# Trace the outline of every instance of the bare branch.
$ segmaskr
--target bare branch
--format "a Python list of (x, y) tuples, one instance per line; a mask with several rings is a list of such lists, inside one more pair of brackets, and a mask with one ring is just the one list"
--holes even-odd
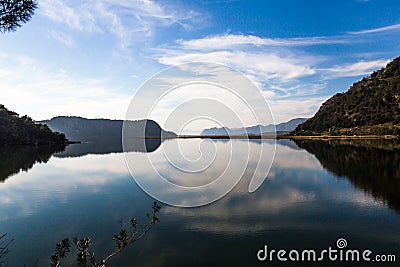
[[(121, 231), (113, 237), (116, 249), (98, 263), (96, 261), (95, 253), (89, 250), (89, 246), (91, 245), (91, 241), (90, 237), (79, 239), (75, 236), (74, 242), (77, 253), (77, 265), (80, 267), (86, 267), (88, 260), (92, 267), (105, 267), (105, 264), (112, 258), (117, 255), (129, 245), (143, 238), (155, 223), (159, 222), (159, 219), (157, 215), (161, 208), (157, 202), (153, 202), (151, 216), (147, 214), (149, 221), (143, 225), (141, 229), (137, 229), (137, 220), (134, 218), (131, 219), (130, 224), (129, 231), (123, 228), (121, 223)], [(60, 260), (65, 257), (69, 251), (70, 245), (68, 238), (57, 244), (56, 245), (55, 253), (50, 258), (52, 267), (61, 267)]]
[(8, 247), (12, 241), (13, 242), (14, 239), (12, 239), (8, 241), (4, 241), (5, 236), (6, 238), (7, 232), (0, 237), (0, 266), (2, 266), (4, 257), (11, 251), (8, 248)]

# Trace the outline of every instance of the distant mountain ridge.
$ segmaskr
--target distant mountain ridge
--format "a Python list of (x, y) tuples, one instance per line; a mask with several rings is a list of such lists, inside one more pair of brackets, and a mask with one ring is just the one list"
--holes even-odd
[(224, 127), (218, 128), (216, 127), (205, 129), (201, 132), (201, 135), (217, 136), (230, 135), (247, 135), (245, 134), (254, 135), (258, 135), (271, 133), (278, 132), (289, 132), (293, 130), (301, 123), (307, 120), (306, 118), (296, 118), (286, 122), (275, 125), (271, 124), (263, 126), (264, 125), (258, 125), (242, 128), (233, 128)]
[(15, 112), (9, 110), (0, 104), (0, 146), (25, 145), (50, 145), (65, 146), (67, 141), (65, 135), (59, 132), (54, 132), (50, 130), (48, 126), (41, 124), (36, 124), (30, 117), (26, 116), (20, 116)]
[(353, 84), (346, 93), (339, 93), (327, 100), (313, 117), (298, 126), (292, 133), (294, 135), (318, 135), (322, 134), (335, 135), (371, 135), (369, 134), (378, 135), (389, 134), (400, 135), (400, 57), (397, 57), (384, 68), (374, 72), (369, 76), (364, 78), (360, 81)]
[[(49, 120), (39, 121), (39, 122), (47, 125), (51, 130), (62, 132), (66, 135), (69, 140), (73, 140), (85, 142), (104, 140), (102, 141), (122, 142), (122, 131), (124, 120), (97, 119), (89, 119), (73, 116), (58, 116)], [(137, 137), (152, 136), (175, 136), (175, 133), (163, 130), (154, 120), (138, 120), (136, 121), (126, 121), (125, 127), (129, 127), (130, 134)]]

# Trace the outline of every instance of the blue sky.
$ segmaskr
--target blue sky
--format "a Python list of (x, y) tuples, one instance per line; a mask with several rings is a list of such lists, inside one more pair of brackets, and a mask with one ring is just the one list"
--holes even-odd
[(346, 91), (351, 84), (375, 70), (385, 66), (388, 61), (400, 55), (400, 5), (398, 1), (356, 0), (334, 1), (176, 1), (96, 0), (82, 1), (72, 0), (39, 0), (39, 7), (31, 21), (15, 32), (0, 36), (0, 81), (1, 103), (21, 114), (27, 114), (36, 120), (47, 119), (59, 115), (77, 115), (90, 118), (104, 118), (123, 119), (130, 101), (140, 85), (153, 75), (167, 67), (193, 61), (210, 61), (228, 65), (244, 73), (262, 90), (272, 109), (276, 122), (281, 122), (297, 117), (310, 117), (317, 111), (321, 103), (336, 93)]

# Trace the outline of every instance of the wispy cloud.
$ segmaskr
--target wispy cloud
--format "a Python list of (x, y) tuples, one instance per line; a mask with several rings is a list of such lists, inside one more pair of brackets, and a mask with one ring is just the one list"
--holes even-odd
[(68, 34), (53, 30), (48, 30), (48, 36), (53, 39), (69, 47), (73, 46), (74, 42), (72, 37), (69, 35)]
[(300, 79), (313, 76), (317, 73), (316, 64), (321, 61), (320, 57), (296, 51), (296, 47), (301, 46), (345, 42), (340, 38), (329, 38), (321, 37), (277, 39), (263, 38), (252, 35), (243, 35), (225, 34), (197, 39), (185, 40), (178, 40), (173, 46), (157, 48), (155, 56), (159, 63), (166, 65), (176, 65), (195, 61), (216, 62), (228, 65), (241, 71), (260, 88), (270, 92), (270, 96), (282, 98), (297, 95), (305, 95), (314, 94), (317, 89), (321, 84), (304, 83), (308, 86), (302, 86), (298, 83)]
[[(225, 34), (187, 40), (179, 39), (173, 44), (161, 46), (155, 49), (155, 57), (160, 64), (171, 66), (196, 61), (217, 62), (233, 67), (241, 71), (263, 91), (265, 97), (269, 102), (278, 122), (286, 120), (296, 116), (310, 117), (317, 111), (321, 103), (331, 96), (327, 87), (332, 86), (331, 82), (338, 78), (368, 75), (373, 71), (386, 65), (390, 60), (373, 57), (369, 61), (361, 60), (355, 55), (347, 55), (346, 60), (339, 64), (336, 58), (329, 56), (322, 56), (314, 52), (315, 49), (304, 49), (305, 46), (325, 46), (342, 45), (346, 46), (365, 41), (364, 39), (360, 40), (358, 35), (348, 33), (343, 35), (296, 38), (266, 38), (254, 35), (234, 34)], [(393, 26), (369, 31), (374, 32), (396, 29), (398, 25)], [(334, 87), (341, 86), (335, 83)]]
[(41, 0), (39, 12), (53, 21), (65, 25), (72, 30), (91, 33), (110, 33), (119, 38), (121, 46), (125, 48), (131, 44), (137, 42), (142, 42), (144, 37), (152, 37), (156, 28), (167, 27), (175, 24), (180, 25), (186, 29), (194, 26), (194, 22), (201, 20), (201, 14), (192, 10), (180, 11), (178, 7), (174, 9), (149, 0), (115, 1), (117, 0), (92, 0), (79, 2), (75, 1), (57, 0)]
[(390, 31), (396, 30), (400, 30), (400, 24), (396, 24), (392, 25), (378, 28), (371, 29), (359, 31), (349, 32), (349, 34), (358, 35), (365, 34), (378, 33)]
[(245, 35), (225, 34), (223, 35), (209, 36), (204, 38), (189, 40), (178, 40), (177, 43), (184, 48), (189, 49), (205, 50), (234, 48), (234, 47), (246, 45), (261, 46), (281, 47), (290, 46), (310, 46), (315, 45), (332, 44), (345, 43), (348, 41), (344, 38), (339, 36), (331, 37), (317, 37), (295, 38), (262, 38), (257, 36), (251, 35)]
[[(40, 6), (39, 12), (55, 22), (66, 24), (70, 28), (75, 30), (92, 32), (100, 30), (95, 26), (95, 18), (89, 10), (90, 5), (89, 5), (88, 1), (81, 4), (73, 3), (60, 0), (42, 0), (39, 2)], [(72, 4), (71, 6), (67, 4)]]
[[(288, 97), (296, 95), (300, 96), (321, 91), (321, 83), (317, 82), (312, 83), (308, 82), (295, 83), (301, 79), (312, 76), (319, 77), (323, 80), (341, 77), (348, 77), (365, 75), (384, 66), (389, 61), (385, 59), (376, 59), (376, 60), (351, 62), (329, 68), (322, 68), (318, 66), (321, 62), (334, 61), (328, 57), (323, 57), (316, 54), (305, 53), (300, 47), (318, 45), (335, 45), (339, 44), (350, 45), (355, 42), (359, 42), (354, 34), (349, 34), (338, 36), (326, 36), (298, 38), (265, 38), (253, 35), (233, 34), (224, 34), (195, 39), (185, 40), (181, 39), (177, 40), (175, 45), (160, 47), (156, 50), (156, 57), (159, 63), (166, 65), (174, 65), (194, 61), (204, 61), (219, 62), (237, 68), (245, 73), (256, 83), (265, 89), (274, 91), (278, 95), (282, 96), (282, 92), (286, 92)], [(383, 28), (368, 30), (368, 33), (400, 28), (400, 24)]]
[(316, 72), (311, 65), (311, 59), (291, 56), (288, 54), (284, 56), (277, 53), (262, 52), (232, 51), (228, 51), (224, 50), (220, 51), (202, 52), (191, 52), (184, 50), (163, 50), (162, 55), (158, 57), (158, 61), (162, 64), (167, 65), (176, 65), (184, 63), (198, 61), (213, 62), (217, 62), (238, 68), (246, 74), (252, 75), (252, 77), (258, 77), (265, 81), (272, 79), (279, 79), (283, 81), (314, 74)]
[[(309, 117), (313, 115), (320, 105), (327, 97), (319, 95), (326, 87), (326, 82), (321, 82), (317, 77), (318, 71), (317, 64), (322, 61), (321, 57), (301, 52), (295, 48), (301, 46), (345, 42), (338, 38), (326, 38), (322, 37), (278, 39), (263, 38), (251, 35), (221, 35), (199, 39), (185, 40), (178, 40), (175, 46), (165, 47), (159, 47), (156, 51), (156, 57), (159, 63), (170, 66), (196, 61), (215, 62), (221, 63), (237, 69), (244, 73), (256, 86), (262, 90), (265, 98), (269, 103), (276, 122), (286, 121), (296, 116)], [(311, 81), (303, 81), (304, 77)]]
[[(177, 5), (172, 6), (167, 1), (133, 0), (39, 0), (40, 8), (37, 15), (45, 22), (45, 35), (64, 45), (78, 50), (90, 46), (100, 44), (98, 48), (108, 54), (103, 59), (93, 58), (93, 62), (98, 62), (110, 69), (115, 70), (116, 63), (124, 70), (120, 60), (113, 61), (123, 50), (123, 62), (129, 61), (129, 68), (141, 64), (131, 64), (134, 60), (152, 67), (142, 68), (157, 71), (162, 65), (167, 66), (196, 61), (217, 62), (238, 69), (264, 91), (264, 95), (270, 102), (275, 114), (279, 114), (278, 122), (297, 116), (308, 116), (317, 110), (320, 103), (334, 93), (337, 88), (345, 91), (346, 81), (351, 82), (353, 78), (337, 79), (343, 77), (354, 77), (368, 74), (384, 66), (394, 52), (388, 53), (387, 49), (381, 54), (371, 54), (384, 51), (380, 48), (375, 50), (363, 48), (372, 47), (371, 42), (379, 42), (374, 34), (381, 36), (397, 34), (400, 29), (400, 23), (384, 27), (351, 32), (330, 36), (302, 36), (295, 38), (271, 38), (254, 32), (247, 34), (235, 28), (236, 34), (232, 33), (227, 29), (219, 34), (212, 30), (203, 35), (203, 31), (194, 33), (200, 38), (184, 38), (180, 31), (172, 32), (165, 38), (168, 30), (200, 28), (204, 25), (208, 17), (200, 12)], [(69, 69), (65, 72), (32, 62), (30, 58), (18, 57), (19, 62), (14, 64), (0, 55), (0, 76), (5, 81), (0, 87), (3, 95), (7, 95), (9, 103), (19, 103), (17, 110), (31, 114), (71, 114), (70, 111), (80, 110), (82, 116), (88, 116), (123, 117), (123, 108), (117, 112), (109, 111), (116, 107), (125, 107), (130, 96), (115, 93), (115, 89), (111, 88), (101, 81), (102, 77), (96, 80), (79, 76), (79, 66), (75, 69)], [(17, 99), (33, 99), (44, 108), (33, 111), (25, 110), (28, 101), (17, 101)], [(120, 72), (116, 71), (111, 75), (116, 80), (124, 80)], [(131, 72), (140, 77), (139, 67)], [(61, 111), (54, 103), (63, 103)], [(23, 89), (20, 77), (24, 77), (25, 84)], [(2, 68), (1, 62), (8, 62), (6, 67)], [(360, 53), (370, 52), (368, 57)], [(52, 88), (52, 92), (42, 88)]]
[(373, 60), (371, 61), (360, 61), (355, 63), (349, 64), (340, 65), (336, 65), (332, 68), (320, 69), (320, 71), (325, 71), (330, 78), (337, 77), (346, 77), (366, 75), (371, 73), (373, 71), (383, 67), (391, 60)]

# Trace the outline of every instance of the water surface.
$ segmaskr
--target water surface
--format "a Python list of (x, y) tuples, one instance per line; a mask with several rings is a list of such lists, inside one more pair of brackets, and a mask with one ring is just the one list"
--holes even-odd
[[(233, 190), (220, 200), (199, 208), (180, 208), (164, 205), (160, 213), (160, 222), (143, 239), (129, 247), (110, 262), (112, 266), (236, 266), (272, 265), (267, 262), (257, 262), (256, 253), (266, 244), (272, 248), (298, 249), (335, 247), (337, 238), (345, 238), (350, 248), (369, 249), (382, 254), (395, 254), (399, 262), (400, 236), (400, 154), (398, 150), (385, 149), (385, 146), (347, 143), (343, 144), (309, 141), (295, 143), (287, 140), (278, 141), (274, 163), (267, 178), (257, 191), (249, 194), (248, 189), (255, 166), (250, 153), (250, 162), (240, 181)], [(130, 175), (120, 148), (115, 148), (77, 144), (69, 146), (66, 151), (50, 156), (27, 154), (27, 150), (12, 152), (2, 150), (0, 162), (6, 162), (7, 158), (20, 159), (20, 164), (1, 164), (0, 204), (0, 233), (7, 233), (7, 238), (15, 238), (9, 248), (11, 252), (5, 259), (9, 266), (19, 266), (28, 265), (49, 266), (49, 258), (54, 249), (55, 243), (66, 237), (92, 237), (93, 243), (92, 248), (100, 258), (113, 249), (112, 236), (120, 230), (121, 224), (127, 224), (131, 217), (138, 217), (139, 223), (146, 222), (146, 212), (150, 211), (153, 199), (143, 192)], [(162, 143), (151, 144), (150, 154), (146, 154), (144, 149), (131, 151), (129, 155), (137, 160), (136, 174), (152, 179), (151, 172), (140, 162), (149, 155), (157, 167), (177, 182), (188, 185), (209, 181), (224, 166), (215, 166), (199, 178), (182, 175), (165, 159), (163, 148), (178, 140), (168, 140)], [(213, 144), (203, 146), (201, 153), (207, 153), (206, 147), (215, 147), (221, 159), (218, 164), (223, 164), (225, 155), (233, 144), (237, 149), (249, 149), (256, 152), (261, 141), (251, 142), (240, 140), (204, 140)], [(193, 159), (198, 157), (200, 140), (186, 140), (181, 141), (186, 156)], [(272, 151), (273, 144), (265, 141), (266, 151)], [(232, 161), (242, 161), (241, 157), (234, 157)], [(335, 263), (324, 262), (325, 265), (336, 266)], [(385, 262), (382, 266), (398, 266)], [(337, 266), (347, 266), (344, 262)]]

